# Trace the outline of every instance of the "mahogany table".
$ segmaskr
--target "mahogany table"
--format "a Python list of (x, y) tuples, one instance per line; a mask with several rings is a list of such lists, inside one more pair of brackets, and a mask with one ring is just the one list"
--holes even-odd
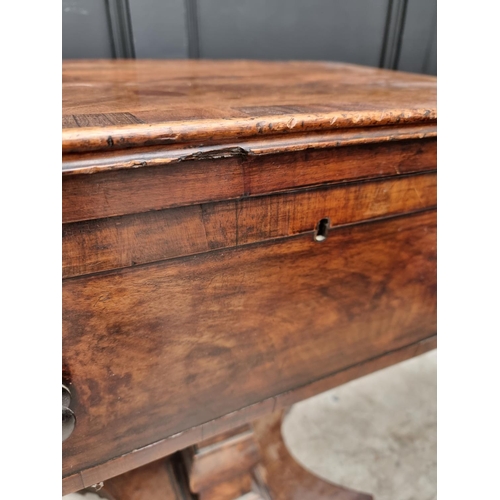
[(290, 457), (280, 436), (282, 411), (297, 401), (436, 347), (436, 78), (331, 62), (183, 61), (114, 61), (67, 61), (63, 63), (63, 376), (63, 494), (94, 486), (103, 496), (114, 500), (171, 499), (230, 500), (237, 499), (368, 499), (372, 496), (327, 483), (302, 470)]

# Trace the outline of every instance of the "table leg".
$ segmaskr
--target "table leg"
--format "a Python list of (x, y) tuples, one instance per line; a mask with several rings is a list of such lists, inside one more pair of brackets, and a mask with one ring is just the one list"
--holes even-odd
[(280, 411), (238, 428), (202, 442), (166, 458), (106, 481), (99, 494), (108, 500), (328, 500), (374, 500), (371, 495), (354, 491), (321, 479), (304, 469), (293, 459), (282, 438), (281, 427), (285, 412)]
[(282, 438), (281, 427), (284, 412), (277, 412), (256, 421), (250, 426), (245, 426), (230, 433), (209, 440), (182, 452), (191, 491), (198, 495), (199, 500), (258, 500), (374, 500), (371, 495), (354, 491), (323, 480), (302, 468), (291, 456)]
[(289, 452), (282, 438), (281, 429), (284, 412), (276, 412), (253, 423), (254, 434), (259, 447), (261, 459), (254, 472), (259, 484), (268, 491), (269, 497), (273, 500), (373, 500), (371, 495), (354, 491), (323, 480), (302, 468), (293, 458)]
[(176, 464), (176, 457), (172, 456), (157, 461), (115, 477), (105, 481), (102, 487), (96, 494), (107, 500), (186, 500), (191, 499), (191, 495), (179, 476)]

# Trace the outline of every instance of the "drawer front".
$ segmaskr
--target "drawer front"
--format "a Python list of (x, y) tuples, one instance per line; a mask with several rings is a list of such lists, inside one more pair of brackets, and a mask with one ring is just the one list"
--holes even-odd
[[(63, 175), (62, 193), (63, 223), (98, 219), (148, 211), (256, 196), (320, 185), (327, 183), (335, 184), (391, 176), (396, 176), (436, 170), (437, 139), (433, 138), (422, 139), (321, 149), (311, 149), (280, 154), (258, 155), (209, 160), (184, 160), (165, 165), (78, 175)], [(146, 152), (142, 151), (132, 163), (137, 166), (142, 164)], [(99, 163), (94, 157), (93, 162), (97, 168)]]
[(63, 224), (63, 278), (127, 267), (225, 248), (240, 246), (313, 231), (319, 220), (328, 216), (331, 226), (345, 225), (377, 218), (414, 212), (435, 207), (437, 186), (435, 171), (422, 174), (381, 179), (375, 181), (350, 183), (338, 186), (327, 185), (317, 188), (216, 203), (210, 203), (73, 223)]
[(244, 407), (435, 334), (436, 330), (436, 233), (435, 210), (421, 213), (331, 229), (325, 242), (316, 242), (310, 233), (189, 256), (65, 280), (63, 284), (63, 360), (67, 376), (71, 379), (73, 396), (72, 406), (78, 425), (63, 446), (63, 476), (74, 473)]

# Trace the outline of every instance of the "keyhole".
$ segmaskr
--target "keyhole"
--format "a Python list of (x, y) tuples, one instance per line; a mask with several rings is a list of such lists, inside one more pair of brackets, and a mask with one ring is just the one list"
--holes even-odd
[(328, 230), (330, 225), (330, 222), (329, 218), (323, 218), (317, 224), (314, 236), (315, 241), (320, 242), (326, 240), (328, 234)]

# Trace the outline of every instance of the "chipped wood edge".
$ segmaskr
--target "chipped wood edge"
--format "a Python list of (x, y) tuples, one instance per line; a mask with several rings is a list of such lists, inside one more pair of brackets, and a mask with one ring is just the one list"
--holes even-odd
[[(255, 156), (301, 151), (308, 149), (321, 149), (356, 145), (437, 137), (437, 125), (434, 119), (426, 123), (411, 124), (402, 126), (368, 126), (330, 130), (312, 129), (309, 133), (289, 134), (284, 133), (264, 137), (252, 131), (251, 135), (234, 133), (228, 136), (221, 134), (201, 135), (177, 134), (183, 140), (169, 145), (169, 141), (158, 139), (144, 140), (134, 127), (124, 127), (122, 133), (129, 136), (130, 141), (117, 139), (120, 148), (102, 145), (100, 135), (106, 130), (86, 129), (66, 132), (70, 137), (63, 138), (63, 175), (78, 174), (91, 174), (103, 171), (146, 167), (186, 161), (218, 159), (225, 158)], [(88, 130), (89, 137), (80, 135), (80, 130)], [(100, 145), (87, 148), (86, 143)]]

